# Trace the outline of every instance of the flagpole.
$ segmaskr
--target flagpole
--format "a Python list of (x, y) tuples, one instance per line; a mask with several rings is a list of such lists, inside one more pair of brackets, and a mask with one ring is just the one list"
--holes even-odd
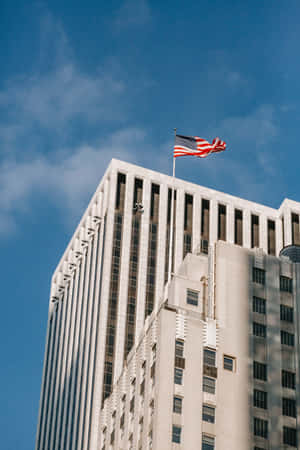
[[(172, 172), (173, 180), (173, 184), (171, 192), (171, 208), (170, 227), (170, 231), (169, 252), (168, 273), (168, 283), (170, 283), (171, 279), (172, 263), (173, 255), (173, 251), (174, 229), (174, 214), (175, 192), (174, 186), (175, 172), (175, 163), (176, 159), (174, 156), (174, 150), (173, 152), (173, 174)], [(174, 128), (174, 144), (176, 141), (176, 134), (177, 130), (178, 129)]]

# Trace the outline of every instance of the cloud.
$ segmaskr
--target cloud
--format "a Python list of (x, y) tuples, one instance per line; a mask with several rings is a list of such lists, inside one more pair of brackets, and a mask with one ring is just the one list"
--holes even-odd
[(36, 155), (28, 161), (19, 162), (8, 160), (0, 166), (0, 236), (17, 230), (16, 213), (29, 211), (32, 198), (38, 194), (45, 197), (55, 206), (59, 205), (68, 212), (67, 216), (74, 218), (86, 205), (98, 184), (108, 164), (112, 157), (124, 159), (128, 161), (138, 161), (137, 149), (143, 145), (145, 134), (143, 130), (135, 128), (126, 128), (115, 133), (95, 147), (86, 145), (76, 148), (60, 150), (50, 157)]
[(150, 21), (152, 17), (150, 7), (147, 0), (125, 0), (120, 8), (117, 12), (114, 21), (114, 26), (119, 29), (121, 29), (133, 26), (140, 26), (144, 25)]

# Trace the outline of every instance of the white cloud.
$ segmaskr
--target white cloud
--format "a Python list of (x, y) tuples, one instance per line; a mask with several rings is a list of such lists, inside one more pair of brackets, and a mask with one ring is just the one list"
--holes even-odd
[(5, 234), (16, 229), (16, 214), (30, 209), (30, 204), (33, 196), (37, 194), (45, 196), (56, 205), (60, 205), (67, 215), (73, 217), (77, 215), (87, 203), (98, 184), (108, 164), (112, 157), (124, 159), (128, 161), (138, 161), (139, 157), (136, 150), (143, 145), (145, 135), (142, 129), (128, 128), (115, 133), (96, 147), (88, 146), (83, 146), (73, 149), (63, 149), (50, 158), (38, 156), (32, 157), (30, 161), (19, 162), (6, 160), (0, 167), (0, 233)]

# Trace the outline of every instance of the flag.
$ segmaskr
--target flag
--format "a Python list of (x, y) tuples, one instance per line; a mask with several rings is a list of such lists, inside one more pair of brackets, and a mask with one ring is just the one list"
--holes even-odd
[(175, 137), (174, 154), (174, 158), (182, 156), (196, 156), (202, 158), (207, 157), (210, 153), (214, 153), (226, 150), (226, 143), (217, 137), (213, 140), (211, 144), (207, 141), (199, 137), (176, 135)]

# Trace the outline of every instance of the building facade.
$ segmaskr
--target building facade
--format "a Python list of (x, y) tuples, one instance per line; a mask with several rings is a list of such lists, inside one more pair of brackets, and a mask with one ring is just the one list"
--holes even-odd
[[(286, 199), (277, 210), (119, 161), (112, 160), (52, 278), (47, 335), (36, 446), (37, 450), (72, 449), (121, 448), (139, 448), (141, 438), (142, 447), (168, 448), (173, 431), (184, 444), (184, 448), (196, 448), (191, 441), (191, 424), (196, 424), (198, 449), (202, 444), (203, 436), (208, 438), (202, 449), (210, 449), (214, 439), (218, 448), (232, 448), (229, 415), (224, 409), (230, 404), (229, 387), (236, 389), (235, 400), (241, 399), (232, 413), (240, 425), (234, 435), (238, 446), (250, 449), (253, 441), (251, 431), (252, 405), (249, 395), (264, 396), (253, 392), (260, 391), (249, 375), (254, 361), (262, 365), (257, 370), (263, 370), (268, 360), (275, 366), (275, 355), (289, 362), (290, 353), (282, 351), (278, 331), (282, 322), (287, 326), (281, 330), (283, 339), (294, 339), (294, 348), (298, 343), (295, 322), (275, 320), (275, 313), (281, 294), (275, 281), (282, 276), (292, 280), (293, 292), (285, 295), (292, 299), (285, 307), (296, 308), (297, 275), (282, 272), (281, 266), (294, 268), (298, 266), (278, 258), (283, 246), (300, 244), (299, 225), (300, 204)], [(190, 364), (188, 354), (195, 354), (193, 375), (184, 368), (184, 390), (192, 383), (202, 386), (202, 374), (207, 370), (210, 374), (217, 373), (216, 394), (201, 391), (197, 393), (201, 405), (205, 394), (213, 396), (206, 411), (208, 415), (215, 402), (223, 406), (215, 407), (215, 423), (204, 420), (204, 432), (199, 432), (202, 412), (183, 424), (172, 420), (172, 408), (167, 408), (168, 419), (155, 414), (163, 414), (163, 408), (155, 407), (160, 398), (159, 389), (173, 400), (170, 389), (174, 389), (174, 357), (177, 328), (184, 330), (187, 322), (189, 331), (184, 346), (186, 364)], [(139, 416), (134, 415), (132, 426), (127, 414), (130, 385), (129, 367), (139, 345), (144, 349), (144, 382), (144, 407), (149, 409), (141, 426)], [(189, 258), (193, 258), (198, 281), (191, 279), (191, 292), (207, 298), (195, 308), (180, 303), (172, 289)], [(252, 294), (251, 267), (262, 270), (269, 282), (264, 286), (276, 300), (268, 301), (262, 293)], [(276, 434), (265, 413), (258, 412), (256, 427), (267, 427), (269, 447), (256, 444), (256, 448), (276, 448), (272, 442), (281, 442), (281, 427)], [(173, 214), (174, 236), (172, 272), (178, 275), (167, 288), (170, 247), (172, 188), (175, 193)], [(270, 307), (274, 314), (249, 311), (249, 300), (254, 297), (265, 301), (265, 308)], [(192, 391), (177, 394), (186, 413), (181, 418), (192, 413), (187, 399), (194, 396)], [(264, 333), (270, 326), (265, 317), (272, 321), (274, 339), (266, 338), (263, 346), (255, 333)], [(204, 348), (215, 354), (215, 367), (204, 369)], [(119, 426), (121, 406), (124, 410), (123, 439), (130, 441), (115, 447), (114, 442), (121, 442)], [(172, 371), (171, 384), (168, 389), (162, 384), (164, 369)], [(160, 351), (169, 355), (162, 360), (170, 366), (158, 365), (153, 368), (154, 358), (161, 359)], [(295, 428), (294, 418), (283, 421), (287, 433)], [(227, 365), (233, 364), (234, 372), (222, 368), (224, 354), (228, 356)], [(154, 406), (151, 429), (148, 416), (152, 398)], [(247, 419), (240, 417), (239, 408), (247, 405)], [(171, 345), (166, 348), (159, 343), (162, 335)], [(275, 385), (272, 380), (268, 385), (281, 389), (278, 373)], [(122, 384), (127, 387), (120, 398), (116, 392)], [(274, 273), (263, 268), (271, 260)], [(166, 447), (158, 447), (165, 432)], [(147, 330), (152, 335), (144, 341), (141, 337)], [(135, 377), (136, 390), (141, 376), (140, 371)], [(216, 428), (226, 443), (224, 447), (217, 435)], [(262, 263), (260, 268), (252, 263), (253, 258)], [(157, 342), (157, 356), (153, 355), (153, 345)], [(258, 436), (255, 442), (266, 441), (266, 437)], [(102, 437), (109, 432), (112, 443)], [(296, 374), (296, 366), (285, 372)], [(218, 263), (223, 269), (213, 271)], [(205, 332), (212, 341), (205, 341)], [(119, 405), (125, 395), (124, 405)]]
[[(184, 449), (195, 450), (234, 449), (273, 450), (298, 448), (299, 436), (299, 418), (297, 410), (299, 403), (299, 284), (300, 266), (287, 258), (279, 258), (267, 255), (259, 249), (250, 250), (220, 241), (210, 249), (209, 256), (188, 254), (173, 278), (165, 297), (147, 320), (139, 339), (128, 356), (121, 375), (115, 384), (111, 395), (105, 401), (100, 416), (101, 433), (97, 448), (102, 450), (115, 449)], [(214, 284), (209, 287), (210, 279), (214, 279)]]

